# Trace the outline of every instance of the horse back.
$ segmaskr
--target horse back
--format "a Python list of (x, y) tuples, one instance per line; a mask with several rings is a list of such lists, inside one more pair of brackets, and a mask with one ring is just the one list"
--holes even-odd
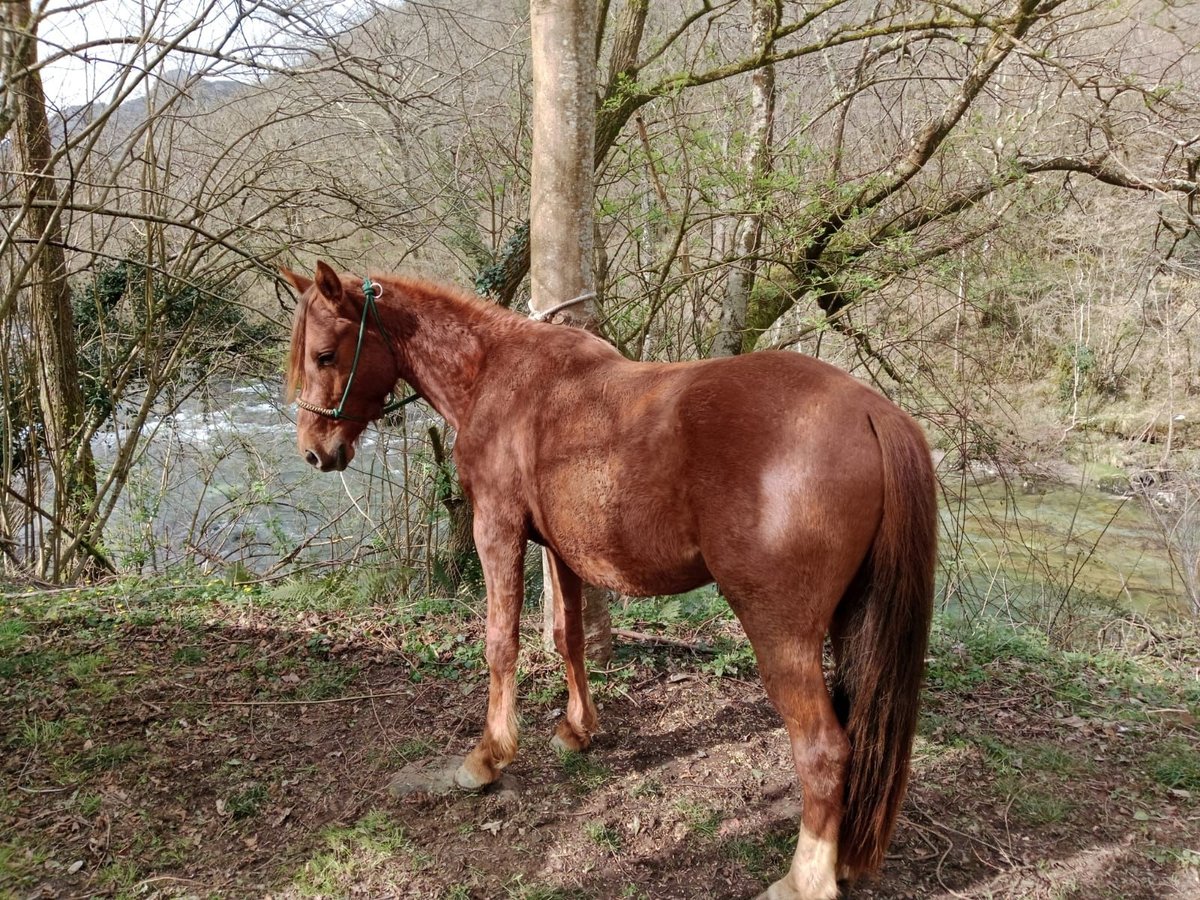
[[(498, 470), (510, 473), (502, 489), (521, 508), (531, 534), (549, 544), (583, 579), (632, 595), (675, 593), (707, 582), (740, 579), (743, 560), (795, 567), (802, 558), (808, 567), (834, 550), (840, 558), (865, 555), (879, 518), (881, 492), (878, 449), (871, 430), (870, 411), (894, 409), (888, 401), (833, 366), (793, 353), (759, 353), (728, 359), (675, 364), (639, 363), (596, 351), (581, 365), (569, 355), (550, 358), (550, 371), (542, 370), (527, 356), (497, 384), (495, 403), (482, 400), (488, 447), (479, 460), (494, 487)], [(521, 375), (537, 381), (534, 404), (519, 403)]]

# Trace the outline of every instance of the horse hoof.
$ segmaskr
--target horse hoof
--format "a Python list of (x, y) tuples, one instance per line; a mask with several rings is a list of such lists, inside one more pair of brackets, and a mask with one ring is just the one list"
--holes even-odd
[(454, 778), (455, 784), (463, 790), (472, 791), (478, 791), (491, 782), (479, 778), (467, 768), (465, 763), (458, 767), (455, 773)]
[(558, 753), (581, 752), (587, 749), (590, 744), (590, 738), (580, 738), (566, 722), (562, 720), (557, 727), (555, 732), (550, 741), (551, 748)]
[(809, 890), (799, 890), (790, 883), (787, 876), (774, 883), (765, 891), (758, 895), (754, 900), (836, 900), (839, 895), (836, 885), (831, 885), (815, 883), (808, 886)]

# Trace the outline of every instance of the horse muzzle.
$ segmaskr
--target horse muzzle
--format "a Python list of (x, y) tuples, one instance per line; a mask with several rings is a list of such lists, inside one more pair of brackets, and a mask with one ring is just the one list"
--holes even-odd
[(316, 447), (311, 447), (304, 452), (304, 457), (309, 464), (324, 472), (345, 470), (352, 457), (353, 453), (349, 451), (346, 442), (339, 442), (334, 453), (330, 454)]

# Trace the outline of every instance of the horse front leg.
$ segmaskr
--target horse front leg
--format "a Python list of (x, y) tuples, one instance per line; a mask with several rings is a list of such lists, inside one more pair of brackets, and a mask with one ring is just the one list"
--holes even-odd
[(589, 747), (593, 734), (598, 730), (598, 720), (588, 684), (585, 657), (585, 639), (582, 615), (582, 583), (578, 575), (571, 569), (552, 550), (546, 549), (554, 601), (554, 639), (556, 647), (565, 662), (568, 698), (565, 716), (558, 723), (550, 745), (559, 750), (580, 751)]
[(474, 535), (482, 566), (487, 592), (486, 658), (490, 674), (487, 717), (483, 736), (456, 772), (455, 781), (462, 788), (474, 790), (496, 781), (503, 770), (514, 758), (518, 747), (518, 730), (516, 710), (516, 671), (519, 646), (519, 619), (524, 596), (523, 561), (525, 538), (519, 527), (505, 527), (476, 508)]

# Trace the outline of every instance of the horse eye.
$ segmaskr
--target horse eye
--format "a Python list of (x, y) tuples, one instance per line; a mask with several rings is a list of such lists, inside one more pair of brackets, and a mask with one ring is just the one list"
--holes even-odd
[(330, 366), (334, 363), (335, 357), (335, 352), (329, 351), (318, 354), (316, 362), (320, 366), (325, 367)]

